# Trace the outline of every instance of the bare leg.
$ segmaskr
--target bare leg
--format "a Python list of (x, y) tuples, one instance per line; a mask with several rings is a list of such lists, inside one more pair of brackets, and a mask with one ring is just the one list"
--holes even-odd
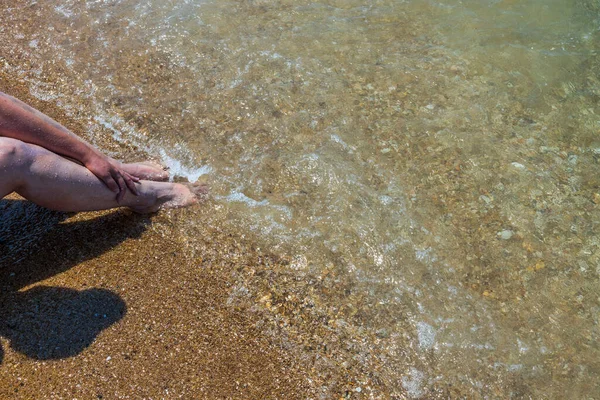
[(117, 203), (115, 193), (111, 191), (94, 175), (84, 167), (36, 145), (27, 144), (14, 139), (0, 138), (0, 197), (14, 191), (37, 204), (57, 211), (86, 211), (107, 209), (124, 206), (141, 213), (153, 212), (163, 208), (185, 207), (197, 202), (197, 196), (207, 192), (203, 185), (187, 186), (164, 182), (141, 181), (137, 186), (140, 196), (135, 196), (128, 191), (121, 202)]
[[(114, 159), (110, 158), (111, 161), (118, 165), (120, 169), (142, 180), (161, 181), (165, 181), (169, 180), (169, 176), (168, 169), (157, 163), (152, 161), (147, 161), (132, 163), (124, 163)], [(69, 160), (82, 165), (83, 164), (69, 157), (64, 157)]]
[(143, 180), (162, 181), (167, 181), (169, 178), (169, 174), (166, 169), (159, 164), (154, 162), (148, 161), (143, 162), (133, 163), (121, 163), (122, 169), (130, 174)]

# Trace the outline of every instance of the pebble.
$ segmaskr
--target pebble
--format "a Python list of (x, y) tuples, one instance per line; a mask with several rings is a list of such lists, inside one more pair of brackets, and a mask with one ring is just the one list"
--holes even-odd
[(381, 328), (383, 329), (379, 329), (376, 333), (376, 336), (379, 338), (387, 338), (389, 337), (389, 333), (385, 328)]
[(530, 195), (532, 198), (536, 198), (539, 197), (543, 195), (543, 192), (541, 190), (537, 189), (533, 189), (530, 191)]
[(481, 195), (480, 198), (483, 201), (487, 204), (490, 204), (492, 201), (493, 200), (489, 197), (485, 195)]
[(512, 238), (514, 234), (515, 233), (511, 230), (505, 230), (498, 232), (497, 235), (500, 239), (504, 240), (508, 240)]
[(549, 152), (557, 153), (559, 152), (559, 148), (558, 147), (540, 146), (539, 150), (540, 150), (541, 153), (551, 153)]

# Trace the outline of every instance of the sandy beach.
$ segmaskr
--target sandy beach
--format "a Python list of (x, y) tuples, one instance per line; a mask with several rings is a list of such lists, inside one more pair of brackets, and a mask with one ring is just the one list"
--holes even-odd
[[(316, 397), (321, 385), (335, 383), (340, 396), (349, 397), (356, 385), (351, 366), (341, 367), (327, 357), (326, 346), (320, 342), (319, 319), (306, 314), (304, 324), (295, 337), (281, 333), (285, 322), (270, 319), (261, 306), (270, 307), (269, 275), (277, 274), (279, 264), (287, 262), (273, 258), (237, 237), (214, 226), (199, 224), (196, 232), (183, 236), (176, 225), (178, 220), (192, 219), (210, 221), (212, 203), (208, 202), (187, 210), (177, 210), (152, 216), (140, 216), (124, 210), (75, 214), (50, 213), (25, 201), (15, 194), (0, 201), (3, 228), (10, 232), (2, 238), (2, 258), (0, 262), (0, 341), (2, 348), (0, 370), (0, 398), (28, 399), (155, 398), (242, 398), (251, 399)], [(35, 99), (17, 82), (4, 75), (0, 78), (0, 90), (23, 99), (74, 130), (78, 126), (49, 104)], [(260, 277), (263, 292), (240, 302), (232, 292), (241, 276), (249, 280)], [(301, 335), (311, 331), (314, 336), (303, 339)]]
[[(308, 393), (311, 374), (308, 366), (262, 333), (251, 310), (227, 307), (227, 299), (232, 285), (230, 268), (237, 267), (218, 255), (236, 243), (220, 235), (207, 237), (211, 252), (196, 260), (186, 257), (184, 248), (160, 222), (148, 227), (150, 220), (121, 212), (83, 215), (68, 219), (39, 238), (22, 261), (2, 267), (2, 329), (4, 357), (0, 374), (2, 398), (237, 398), (304, 398)], [(111, 232), (111, 238), (98, 240), (98, 231)], [(242, 265), (256, 263), (250, 255)], [(42, 306), (43, 312), (33, 312)]]
[[(277, 321), (268, 322), (258, 309), (230, 304), (231, 290), (235, 283), (235, 271), (263, 270), (273, 261), (222, 232), (208, 228), (196, 236), (205, 246), (205, 252), (191, 256), (169, 220), (159, 215), (152, 218), (137, 216), (123, 211), (57, 216), (57, 224), (18, 253), (20, 261), (12, 263), (4, 262), (0, 271), (2, 285), (0, 327), (3, 356), (0, 372), (0, 398), (212, 398), (306, 398), (315, 396), (315, 387), (324, 380), (339, 380), (341, 394), (352, 386), (351, 374), (334, 370), (323, 377), (323, 371), (314, 371), (315, 360), (298, 358), (297, 344), (264, 333), (279, 330)], [(4, 210), (23, 207), (22, 201), (12, 197), (3, 201)], [(183, 217), (202, 210), (177, 211)], [(98, 232), (111, 232), (99, 237)]]
[(597, 2), (584, 0), (477, 1), (240, 1), (236, 0), (0, 1), (0, 89), (49, 115), (112, 157), (131, 163), (149, 159), (169, 168), (175, 181), (206, 182), (212, 187), (209, 198), (199, 206), (141, 217), (126, 210), (73, 214), (53, 213), (11, 196), (0, 202), (0, 399), (178, 399), (297, 399), (600, 398), (599, 298), (600, 266), (600, 136), (600, 62)]

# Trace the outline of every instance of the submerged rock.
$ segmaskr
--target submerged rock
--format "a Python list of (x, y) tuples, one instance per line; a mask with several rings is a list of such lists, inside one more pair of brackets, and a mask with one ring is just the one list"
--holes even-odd
[(507, 240), (511, 239), (514, 235), (514, 232), (511, 230), (503, 230), (497, 233), (497, 237), (503, 240)]

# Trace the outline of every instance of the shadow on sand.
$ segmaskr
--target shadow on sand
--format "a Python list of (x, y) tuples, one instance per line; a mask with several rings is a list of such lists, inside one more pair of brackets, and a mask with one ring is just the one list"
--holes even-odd
[[(94, 288), (80, 291), (64, 287), (35, 286), (31, 285), (65, 271), (82, 262), (99, 256), (129, 238), (140, 236), (149, 222), (148, 218), (116, 211), (90, 220), (79, 222), (63, 222), (70, 214), (51, 212), (24, 201), (12, 200), (0, 200), (0, 336), (9, 340), (11, 348), (32, 358), (42, 360), (66, 358), (77, 355), (92, 343), (100, 332), (121, 319), (126, 311), (126, 304), (117, 294), (109, 290)], [(3, 351), (0, 346), (0, 365), (3, 359)]]

